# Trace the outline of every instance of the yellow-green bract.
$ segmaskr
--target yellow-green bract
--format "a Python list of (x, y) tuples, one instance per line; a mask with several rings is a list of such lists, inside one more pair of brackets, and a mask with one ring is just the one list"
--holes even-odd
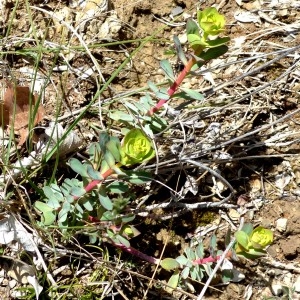
[(198, 11), (197, 17), (199, 25), (206, 35), (217, 35), (222, 32), (224, 31), (225, 21), (225, 19), (223, 15), (219, 14), (216, 8), (212, 7), (211, 7), (202, 11)]
[(264, 248), (269, 245), (273, 242), (273, 233), (272, 231), (261, 226), (259, 226), (253, 230), (250, 236), (250, 242), (253, 246), (255, 248)]
[(121, 153), (121, 159), (120, 163), (123, 165), (128, 166), (143, 162), (148, 160), (154, 157), (155, 153), (152, 143), (148, 137), (144, 134), (142, 130), (138, 129), (131, 129), (125, 136), (121, 144), (120, 155)]

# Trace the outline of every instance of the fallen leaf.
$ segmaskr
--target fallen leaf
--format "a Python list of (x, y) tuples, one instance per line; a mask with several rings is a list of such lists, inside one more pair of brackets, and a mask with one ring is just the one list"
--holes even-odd
[[(0, 106), (0, 122), (3, 126), (7, 126), (15, 131), (13, 132), (19, 135), (19, 141), (18, 145), (22, 145), (25, 142), (29, 132), (28, 127), (30, 121), (33, 127), (34, 126), (43, 119), (45, 112), (44, 107), (40, 104), (34, 117), (35, 107), (37, 100), (36, 96), (31, 93), (29, 87), (21, 86), (15, 86), (7, 82), (6, 89), (4, 93), (3, 102)], [(33, 117), (35, 120), (31, 121)]]

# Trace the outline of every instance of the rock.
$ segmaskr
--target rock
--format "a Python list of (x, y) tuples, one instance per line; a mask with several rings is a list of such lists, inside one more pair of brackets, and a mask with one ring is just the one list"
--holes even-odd
[(293, 287), (295, 291), (295, 292), (300, 293), (300, 276), (298, 276), (294, 284), (293, 283)]
[(281, 218), (277, 220), (276, 223), (276, 229), (280, 232), (285, 232), (287, 228), (287, 221), (289, 221), (285, 218)]
[(281, 284), (272, 284), (271, 289), (274, 296), (281, 296), (283, 293), (283, 288)]
[(15, 279), (11, 279), (8, 284), (10, 288), (11, 289), (12, 289), (16, 286), (17, 282)]

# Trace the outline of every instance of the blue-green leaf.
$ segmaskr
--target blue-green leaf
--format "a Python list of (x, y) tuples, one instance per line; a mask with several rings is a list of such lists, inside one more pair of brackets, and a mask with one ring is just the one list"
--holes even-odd
[(165, 59), (161, 61), (160, 62), (160, 67), (161, 67), (165, 74), (172, 82), (175, 81), (175, 78), (172, 67), (169, 61)]
[(83, 215), (84, 212), (81, 206), (77, 203), (75, 204), (75, 208), (80, 215)]
[(91, 199), (84, 199), (82, 202), (82, 204), (87, 211), (93, 211), (93, 207), (94, 201)]
[[(202, 60), (204, 61), (208, 61), (212, 59), (218, 58), (220, 56), (224, 54), (228, 51), (228, 47), (226, 45), (222, 45), (214, 48), (210, 48), (207, 50), (202, 52), (198, 57)], [(201, 61), (201, 65), (202, 64), (204, 63)]]
[(185, 267), (182, 271), (181, 273), (181, 277), (184, 279), (185, 279), (189, 276), (190, 268), (189, 267)]
[(188, 95), (189, 99), (193, 99), (199, 101), (203, 101), (204, 99), (204, 98), (203, 94), (200, 93), (194, 90), (186, 88), (181, 88), (181, 90), (182, 90)]
[(68, 160), (70, 161), (68, 162), (72, 170), (74, 171), (83, 177), (87, 177), (87, 174), (85, 166), (77, 159), (76, 158), (72, 158)]
[(189, 18), (187, 21), (186, 25), (186, 29), (187, 35), (194, 34), (198, 35), (200, 37), (199, 31), (199, 27), (198, 25), (193, 19)]
[(89, 177), (94, 180), (103, 180), (103, 176), (102, 178), (101, 172), (95, 170), (91, 165), (87, 165), (87, 171), (88, 177)]
[(54, 197), (54, 193), (50, 187), (49, 186), (45, 186), (44, 188), (43, 186), (43, 191), (45, 195), (48, 199), (52, 199), (50, 198)]
[(179, 38), (178, 38), (175, 34), (173, 38), (175, 46), (175, 47), (177, 54), (177, 55), (181, 62), (185, 65), (187, 64), (187, 60), (182, 48)]
[(166, 88), (163, 88), (159, 90), (160, 91), (155, 92), (156, 97), (163, 100), (169, 100), (170, 98), (170, 94), (169, 96), (168, 92)]
[(184, 256), (182, 255), (176, 258), (176, 259), (180, 264), (181, 266), (185, 266), (189, 260)]
[(159, 89), (152, 81), (148, 81), (147, 83), (150, 89), (155, 93), (159, 91)]
[(244, 249), (248, 250), (249, 241), (249, 237), (245, 232), (240, 230), (235, 233), (235, 237), (237, 241)]
[(114, 219), (114, 216), (111, 211), (108, 211), (104, 212), (100, 220), (103, 221), (110, 221)]
[(122, 221), (122, 223), (127, 223), (133, 221), (135, 219), (135, 215), (126, 215), (121, 217)]
[(126, 183), (122, 182), (116, 182), (118, 181), (114, 182), (108, 185), (107, 188), (111, 193), (115, 193), (119, 194), (127, 192), (129, 189), (128, 185)]
[(113, 208), (113, 204), (109, 197), (108, 197), (104, 188), (102, 186), (99, 190), (99, 199), (101, 204), (106, 210), (111, 211)]
[(142, 171), (124, 171), (125, 175), (126, 176), (120, 175), (120, 178), (124, 178), (127, 181), (133, 184), (143, 184), (152, 180), (151, 176), (148, 172)]
[(130, 244), (128, 240), (122, 236), (118, 234), (118, 235), (115, 236), (115, 238), (117, 241), (119, 243), (123, 245), (124, 245), (124, 246), (129, 248), (130, 246)]
[(184, 251), (186, 254), (187, 258), (191, 261), (195, 260), (196, 258), (195, 252), (191, 248), (187, 247)]
[(58, 221), (59, 223), (63, 223), (67, 219), (69, 211), (71, 210), (71, 204), (68, 202), (64, 202), (64, 203), (61, 210), (60, 211), (58, 215)]
[(79, 198), (79, 197), (83, 196), (86, 192), (84, 188), (82, 187), (73, 186), (71, 189), (70, 193), (71, 195)]
[(199, 258), (203, 258), (204, 256), (204, 248), (202, 243), (199, 243), (200, 244), (196, 247), (195, 251), (198, 259)]
[(106, 152), (106, 145), (107, 143), (110, 139), (110, 137), (107, 132), (101, 132), (99, 136), (99, 142), (100, 148), (103, 154), (104, 153)]
[(206, 43), (210, 46), (208, 47), (218, 47), (225, 44), (226, 43), (230, 41), (230, 38), (228, 37), (222, 37), (224, 38), (219, 38), (215, 40), (206, 41), (208, 42)]
[(55, 222), (56, 218), (56, 216), (54, 212), (52, 212), (48, 211), (48, 212), (43, 213), (43, 223), (45, 226), (49, 226), (51, 225)]
[(132, 115), (126, 112), (118, 111), (114, 111), (116, 112), (111, 112), (109, 113), (109, 117), (114, 120), (124, 122), (132, 122), (134, 119)]
[(116, 164), (115, 159), (112, 153), (108, 151), (106, 151), (105, 155), (104, 153), (104, 158), (110, 168), (112, 168), (115, 164), (115, 162)]
[(136, 103), (133, 104), (127, 101), (123, 104), (128, 108), (129, 108), (129, 111), (130, 109), (133, 113), (137, 114), (139, 113), (139, 109), (136, 105)]
[(250, 235), (252, 233), (253, 229), (253, 225), (250, 223), (246, 223), (242, 226), (241, 231), (242, 231), (246, 233), (248, 235)]

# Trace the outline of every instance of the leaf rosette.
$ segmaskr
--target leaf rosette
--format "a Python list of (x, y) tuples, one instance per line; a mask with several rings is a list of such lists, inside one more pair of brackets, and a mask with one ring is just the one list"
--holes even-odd
[(201, 28), (206, 35), (210, 35), (214, 36), (219, 34), (223, 32), (224, 31), (225, 23), (225, 19), (223, 15), (218, 13), (217, 9), (213, 7), (210, 7), (202, 11), (198, 11), (197, 17), (198, 23)]
[(120, 163), (125, 166), (128, 166), (144, 162), (149, 160), (155, 156), (155, 151), (154, 151), (152, 143), (148, 137), (144, 134), (142, 130), (138, 129), (131, 129), (125, 136), (121, 144), (120, 155), (121, 153), (121, 159)]

